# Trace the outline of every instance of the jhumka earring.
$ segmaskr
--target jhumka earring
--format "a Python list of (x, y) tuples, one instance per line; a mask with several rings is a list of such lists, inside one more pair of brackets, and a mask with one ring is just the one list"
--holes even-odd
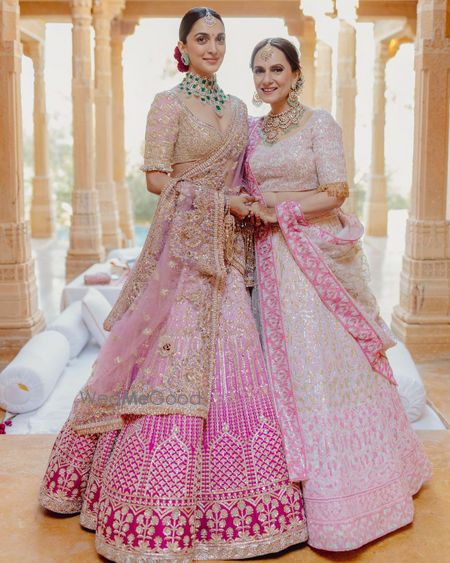
[(190, 60), (189, 56), (187, 52), (181, 54), (181, 59), (183, 63), (185, 66), (189, 66), (190, 62)]
[(255, 107), (259, 107), (261, 106), (263, 102), (260, 97), (257, 91), (255, 91), (255, 92), (253, 95), (252, 102)]
[(289, 93), (287, 101), (288, 103), (291, 107), (295, 107), (299, 105), (300, 101), (299, 100), (298, 94), (298, 90), (296, 86), (292, 87), (291, 86)]

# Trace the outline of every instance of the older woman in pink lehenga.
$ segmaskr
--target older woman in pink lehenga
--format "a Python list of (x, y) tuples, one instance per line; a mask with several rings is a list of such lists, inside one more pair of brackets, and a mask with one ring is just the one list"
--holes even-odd
[[(379, 315), (375, 298), (368, 288), (367, 269), (360, 242), (363, 230), (357, 218), (341, 212), (340, 207), (348, 194), (343, 147), (340, 128), (328, 112), (304, 107), (297, 98), (302, 79), (297, 49), (288, 41), (279, 38), (261, 41), (255, 48), (251, 60), (257, 100), (271, 104), (271, 111), (265, 118), (250, 120), (250, 138), (245, 167), (249, 193), (260, 200), (253, 205), (255, 213), (264, 224), (256, 232), (257, 293), (262, 335), (278, 415), (283, 433), (291, 478), (302, 482), (310, 546), (331, 551), (351, 550), (410, 523), (413, 518), (413, 496), (430, 475), (430, 467), (418, 439), (408, 423), (385, 352), (394, 343), (391, 333)], [(304, 445), (305, 459), (299, 457), (299, 441)]]
[(224, 27), (220, 16), (210, 9), (198, 8), (189, 11), (180, 23), (179, 70), (190, 71), (177, 87), (157, 95), (148, 114), (144, 167), (149, 191), (161, 194), (157, 210), (140, 257), (105, 325), (111, 332), (100, 353), (91, 376), (75, 402), (69, 418), (56, 440), (42, 484), (40, 499), (42, 506), (61, 514), (81, 513), (82, 526), (95, 530), (97, 552), (114, 561), (191, 561), (195, 559), (242, 559), (276, 551), (307, 539), (300, 486), (290, 482), (281, 433), (276, 419), (261, 348), (245, 283), (251, 270), (246, 263), (245, 231), (239, 221), (249, 213), (248, 196), (238, 196), (239, 186), (233, 182), (234, 172), (247, 143), (247, 117), (245, 105), (237, 98), (225, 95), (214, 78), (225, 53)]

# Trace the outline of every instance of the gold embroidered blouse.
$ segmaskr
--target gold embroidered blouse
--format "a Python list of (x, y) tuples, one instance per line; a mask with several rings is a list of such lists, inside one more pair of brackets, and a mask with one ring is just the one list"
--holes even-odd
[[(173, 171), (173, 165), (180, 163), (191, 162), (200, 160), (216, 149), (223, 143), (224, 135), (214, 126), (204, 122), (200, 119), (185, 105), (175, 89), (157, 94), (148, 113), (145, 139), (144, 162), (141, 167), (141, 171), (160, 171), (169, 173)], [(230, 95), (231, 103), (234, 111), (238, 103), (244, 103)]]

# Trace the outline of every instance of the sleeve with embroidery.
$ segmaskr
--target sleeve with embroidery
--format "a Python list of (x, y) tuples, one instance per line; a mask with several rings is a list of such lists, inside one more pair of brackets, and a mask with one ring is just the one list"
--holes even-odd
[(320, 114), (314, 125), (313, 140), (313, 149), (315, 157), (316, 168), (319, 185), (318, 191), (326, 191), (328, 195), (335, 197), (348, 197), (349, 193), (347, 178), (345, 159), (341, 128), (332, 116), (327, 111), (320, 111)]
[(140, 169), (145, 172), (154, 171), (160, 171), (169, 173), (173, 171), (172, 164), (172, 159), (174, 152), (174, 146), (176, 142), (178, 134), (178, 120), (179, 116), (178, 105), (175, 97), (166, 92), (157, 94), (148, 113), (147, 120), (145, 138), (144, 162)]

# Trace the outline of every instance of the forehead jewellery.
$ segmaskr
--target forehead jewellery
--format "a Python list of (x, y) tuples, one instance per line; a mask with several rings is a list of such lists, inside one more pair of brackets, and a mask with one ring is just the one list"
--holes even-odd
[(216, 19), (208, 9), (207, 8), (204, 18), (205, 23), (208, 27), (212, 27), (216, 22), (217, 21)]
[(274, 50), (274, 49), (271, 43), (271, 42), (270, 38), (265, 45), (260, 51), (261, 58), (266, 62), (272, 57)]

